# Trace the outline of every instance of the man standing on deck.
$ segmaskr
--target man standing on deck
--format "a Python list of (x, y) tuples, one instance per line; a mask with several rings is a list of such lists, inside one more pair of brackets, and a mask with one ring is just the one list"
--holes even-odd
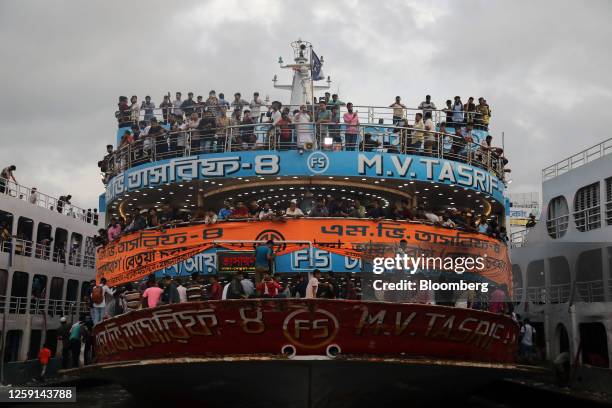
[(256, 283), (260, 282), (264, 273), (271, 273), (271, 265), (273, 261), (274, 257), (274, 252), (273, 250), (274, 244), (273, 240), (268, 240), (266, 244), (262, 244), (258, 245), (255, 249), (255, 275)]
[(431, 100), (431, 96), (430, 95), (426, 95), (425, 101), (421, 102), (418, 108), (422, 110), (425, 121), (432, 118), (432, 110), (436, 110), (437, 109), (435, 105)]
[(100, 284), (96, 286), (92, 289), (91, 297), (93, 304), (91, 311), (92, 318), (94, 325), (99, 323), (103, 318), (105, 313), (106, 303), (106, 294), (113, 296), (114, 292), (115, 291), (111, 289), (106, 285), (107, 281), (105, 277), (100, 279)]
[(321, 277), (321, 272), (319, 269), (315, 269), (312, 275), (309, 279), (308, 284), (306, 288), (306, 294), (305, 298), (308, 299), (313, 299), (317, 298), (317, 292), (319, 284), (319, 280)]
[(68, 369), (70, 360), (70, 345), (69, 341), (70, 335), (70, 326), (68, 325), (66, 317), (62, 316), (60, 319), (60, 326), (57, 331), (57, 339), (61, 341), (61, 351), (62, 369)]
[(396, 95), (395, 102), (388, 107), (393, 108), (393, 124), (397, 126), (403, 118), (406, 107), (405, 105), (401, 103), (401, 97)]
[(14, 183), (18, 183), (17, 182), (14, 176), (13, 172), (17, 170), (15, 165), (10, 165), (2, 170), (0, 173), (0, 193), (8, 193), (8, 189), (6, 188), (7, 182), (11, 182), (11, 178)]

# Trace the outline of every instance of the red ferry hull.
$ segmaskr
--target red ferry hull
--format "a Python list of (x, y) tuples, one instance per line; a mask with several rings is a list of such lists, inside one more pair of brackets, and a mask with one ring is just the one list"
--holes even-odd
[(160, 358), (201, 357), (215, 357), (231, 355), (270, 355), (295, 354), (299, 356), (344, 356), (422, 357), (436, 359), (496, 363), (512, 363), (515, 357), (518, 325), (506, 316), (476, 310), (417, 304), (402, 304), (379, 302), (312, 299), (249, 299), (182, 303), (135, 311), (104, 321), (95, 327), (97, 359), (99, 363), (134, 361)]

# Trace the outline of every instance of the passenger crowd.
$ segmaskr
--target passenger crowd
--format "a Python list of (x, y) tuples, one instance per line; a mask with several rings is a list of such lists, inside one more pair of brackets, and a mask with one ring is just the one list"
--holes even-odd
[(425, 223), (442, 227), (486, 234), (504, 241), (508, 240), (506, 228), (500, 224), (497, 216), (478, 216), (470, 211), (461, 211), (455, 208), (437, 211), (414, 207), (407, 201), (396, 201), (385, 208), (379, 200), (373, 200), (366, 206), (359, 200), (338, 199), (332, 196), (315, 198), (311, 192), (307, 192), (302, 200), (292, 199), (285, 210), (273, 208), (269, 202), (261, 204), (255, 199), (247, 203), (239, 201), (234, 205), (229, 201), (224, 202), (223, 207), (219, 209), (200, 207), (194, 211), (179, 210), (167, 203), (158, 209), (142, 210), (138, 208), (127, 214), (126, 220), (119, 217), (111, 218), (106, 230), (100, 228), (93, 241), (96, 246), (107, 244), (126, 234), (146, 229), (165, 228), (180, 225), (201, 223), (209, 225), (219, 222), (240, 220), (249, 221), (280, 220), (307, 217), (334, 217), (403, 220)]
[[(116, 114), (120, 128), (126, 128), (119, 143), (118, 150), (131, 145), (130, 157), (117, 157), (113, 145), (107, 145), (107, 155), (98, 164), (106, 182), (129, 161), (134, 165), (159, 158), (185, 155), (187, 151), (201, 153), (258, 149), (262, 148), (254, 127), (258, 123), (268, 123), (271, 127), (267, 133), (271, 141), (266, 146), (280, 150), (296, 149), (309, 151), (317, 146), (330, 149), (371, 151), (382, 149), (391, 152), (420, 151), (427, 155), (443, 147), (448, 154), (464, 157), (474, 153), (481, 162), (491, 152), (490, 165), (498, 166), (500, 160), (506, 164), (502, 149), (491, 146), (492, 136), (482, 139), (476, 150), (473, 145), (478, 139), (473, 135), (474, 128), (488, 129), (491, 111), (485, 99), (481, 97), (477, 106), (471, 96), (464, 105), (459, 96), (446, 101), (446, 109), (438, 110), (428, 94), (411, 122), (407, 116), (408, 108), (402, 103), (399, 95), (389, 107), (392, 111), (392, 134), (396, 141), (369, 133), (360, 138), (358, 113), (351, 102), (346, 103), (338, 99), (338, 95), (327, 93), (312, 105), (284, 106), (276, 100), (269, 105), (255, 92), (250, 103), (237, 92), (231, 102), (212, 90), (205, 101), (201, 95), (194, 100), (192, 91), (184, 101), (179, 91), (172, 102), (167, 94), (160, 106), (162, 114), (160, 118), (155, 116), (156, 105), (148, 95), (139, 106), (137, 96), (127, 97), (121, 95)], [(380, 118), (379, 125), (384, 125), (384, 119)], [(347, 111), (341, 115), (341, 107)], [(434, 123), (434, 111), (438, 119)], [(445, 114), (445, 122), (440, 118)]]

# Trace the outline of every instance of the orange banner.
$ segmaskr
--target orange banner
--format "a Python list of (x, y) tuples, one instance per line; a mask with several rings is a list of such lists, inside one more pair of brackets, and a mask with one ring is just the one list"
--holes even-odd
[(149, 274), (187, 259), (214, 246), (239, 250), (251, 250), (255, 244), (247, 241), (264, 241), (271, 239), (278, 242), (274, 250), (279, 255), (312, 245), (314, 247), (345, 256), (368, 259), (381, 256), (392, 256), (401, 239), (408, 241), (408, 256), (419, 256), (444, 257), (463, 256), (484, 257), (486, 267), (477, 273), (497, 283), (505, 283), (511, 288), (511, 268), (505, 243), (484, 235), (404, 221), (387, 221), (377, 222), (372, 220), (327, 218), (323, 219), (301, 219), (278, 221), (226, 222), (213, 225), (194, 225), (165, 229), (146, 230), (127, 235), (99, 249), (97, 253), (97, 278), (105, 277), (111, 286), (137, 280)]

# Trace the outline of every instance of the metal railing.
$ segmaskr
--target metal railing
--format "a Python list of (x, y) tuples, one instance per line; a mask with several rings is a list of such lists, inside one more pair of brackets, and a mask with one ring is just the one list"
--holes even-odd
[(600, 143), (575, 154), (550, 166), (543, 169), (542, 174), (543, 181), (549, 180), (570, 170), (574, 169), (606, 155), (612, 152), (612, 137)]
[(576, 292), (579, 296), (579, 300), (589, 303), (594, 302), (602, 302), (605, 300), (604, 291), (604, 284), (603, 280), (597, 280), (593, 281), (575, 282)]
[(28, 299), (27, 297), (8, 296), (2, 295), (0, 298), (0, 314), (4, 313), (7, 302), (8, 300), (8, 312), (11, 314), (24, 314), (28, 313), (34, 315), (43, 315), (46, 309), (48, 315), (52, 317), (69, 316), (76, 316), (80, 313), (87, 313), (89, 309), (87, 302), (72, 300), (60, 300), (43, 298), (32, 296)]
[(548, 289), (548, 299), (549, 303), (564, 303), (568, 301), (570, 296), (571, 290), (571, 283), (565, 284), (559, 284), (551, 285)]
[(596, 205), (581, 210), (573, 213), (576, 226), (577, 230), (583, 232), (592, 230), (597, 229), (601, 227), (601, 210), (600, 205)]
[(461, 135), (390, 125), (364, 124), (357, 125), (333, 124), (318, 124), (309, 122), (294, 124), (255, 124), (168, 131), (161, 127), (153, 135), (151, 130), (132, 143), (124, 143), (115, 151), (107, 157), (104, 166), (106, 170), (105, 181), (130, 168), (149, 162), (198, 154), (262, 150), (282, 151), (287, 150), (302, 150), (381, 152), (423, 155), (460, 161), (483, 168), (503, 179), (505, 160), (500, 149), (481, 145)]
[(563, 236), (566, 232), (568, 228), (569, 220), (569, 215), (565, 214), (567, 215), (563, 215), (547, 220), (546, 222), (548, 234), (553, 238), (559, 238)]
[(545, 304), (547, 299), (547, 293), (546, 288), (542, 286), (536, 287), (526, 287), (527, 293), (527, 300), (532, 303), (539, 304)]
[(606, 225), (612, 225), (612, 199), (611, 201), (607, 201), (605, 204), (605, 217)]
[(31, 257), (33, 253), (35, 258), (43, 260), (66, 264), (78, 267), (83, 267), (93, 269), (95, 268), (95, 254), (83, 254), (80, 249), (73, 251), (66, 256), (67, 251), (63, 248), (56, 248), (52, 251), (51, 246), (38, 243), (35, 244), (31, 241), (16, 238), (13, 237), (9, 240), (4, 240), (0, 241), (0, 252), (9, 253), (20, 256)]
[(94, 212), (88, 212), (84, 209), (35, 190), (30, 187), (26, 187), (11, 180), (0, 178), (0, 194), (5, 194), (23, 201), (27, 203), (51, 210), (78, 220), (91, 223), (94, 219)]
[(510, 247), (513, 248), (518, 248), (523, 246), (527, 244), (526, 236), (530, 229), (524, 229), (511, 233), (510, 238)]
[[(414, 121), (417, 113), (423, 114), (425, 120), (425, 112), (431, 112), (431, 118), (437, 125), (445, 121), (450, 127), (459, 126), (464, 126), (469, 123), (480, 129), (488, 129), (488, 124), (483, 119), (483, 114), (478, 111), (454, 111), (447, 109), (422, 109), (413, 107), (397, 108), (387, 106), (357, 105), (353, 104), (353, 111), (358, 117), (360, 122), (368, 123), (387, 124), (394, 123), (397, 117), (394, 113), (400, 113), (399, 118)], [(175, 107), (168, 107), (149, 109), (140, 107), (135, 110), (116, 111), (115, 115), (121, 128), (142, 122), (149, 123), (154, 116), (159, 122), (168, 122), (174, 114)], [(258, 108), (245, 105), (240, 107), (239, 111), (250, 110), (253, 118), (256, 122), (261, 123), (269, 121), (271, 104), (267, 104)], [(201, 117), (205, 110), (211, 110), (216, 114), (221, 110), (221, 105), (208, 105), (205, 103), (185, 109), (180, 109), (188, 120), (191, 113), (195, 113)], [(346, 103), (342, 102), (336, 106), (340, 108), (337, 113), (341, 119), (346, 111)], [(319, 104), (314, 105), (305, 105), (310, 115), (316, 114)], [(300, 105), (282, 105), (282, 109), (289, 108), (290, 114), (300, 109)], [(231, 106), (224, 109), (230, 113), (235, 111), (236, 106)], [(335, 104), (329, 101), (328, 110)]]

